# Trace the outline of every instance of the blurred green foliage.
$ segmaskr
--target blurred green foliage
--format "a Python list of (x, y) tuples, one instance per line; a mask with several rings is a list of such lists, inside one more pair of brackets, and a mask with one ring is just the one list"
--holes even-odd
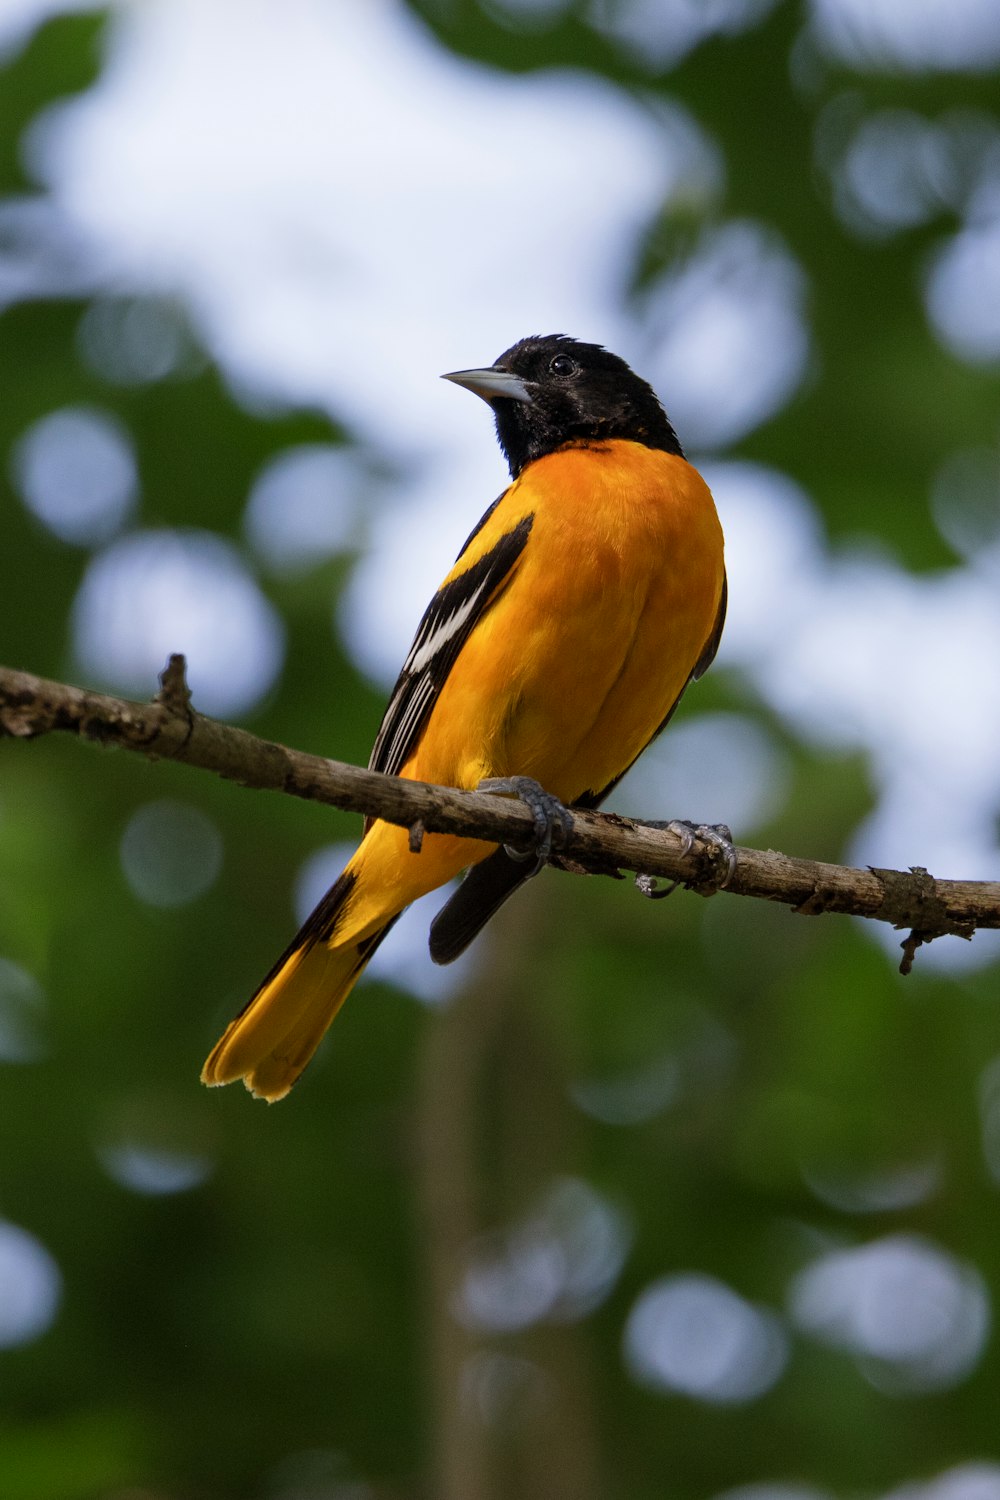
[[(354, 819), (56, 738), (2, 746), (0, 782), (0, 955), (36, 978), (47, 998), (41, 1061), (1, 1064), (0, 1213), (46, 1246), (63, 1277), (60, 1311), (44, 1335), (0, 1353), (0, 1493), (8, 1500), (185, 1500), (189, 1497), (592, 1497), (699, 1500), (738, 1485), (779, 1480), (845, 1495), (873, 1494), (995, 1453), (998, 1350), (989, 1340), (970, 1374), (938, 1389), (893, 1392), (865, 1363), (787, 1324), (791, 1360), (780, 1380), (743, 1405), (644, 1388), (622, 1359), (623, 1330), (639, 1294), (657, 1278), (698, 1270), (787, 1320), (791, 1282), (819, 1253), (901, 1233), (922, 1235), (1000, 1289), (996, 1162), (985, 1159), (977, 1089), (1000, 1044), (995, 971), (951, 981), (918, 966), (906, 983), (858, 926), (727, 899), (643, 903), (627, 885), (547, 876), (484, 939), (467, 993), (439, 1012), (375, 982), (355, 996), (296, 1096), (275, 1110), (197, 1087), (200, 1057), (290, 936), (294, 876), (313, 848), (356, 833)], [(711, 39), (660, 81), (641, 75), (573, 14), (523, 33), (487, 6), (464, 2), (422, 9), (444, 47), (502, 69), (575, 66), (684, 103), (724, 149), (729, 187), (715, 211), (774, 224), (807, 268), (817, 363), (803, 391), (738, 450), (794, 475), (815, 499), (833, 538), (869, 532), (915, 570), (951, 561), (926, 506), (931, 474), (953, 448), (995, 439), (996, 381), (942, 353), (919, 308), (919, 268), (940, 223), (878, 243), (841, 227), (813, 155), (817, 118), (840, 90), (933, 114), (957, 102), (994, 110), (997, 79), (826, 75), (808, 90), (791, 81), (800, 9), (783, 3), (743, 36)], [(201, 355), (177, 377), (131, 388), (106, 384), (77, 355), (81, 301), (15, 303), (1, 317), (0, 457), (35, 419), (66, 403), (93, 403), (115, 412), (134, 437), (142, 473), (141, 524), (207, 527), (236, 541), (248, 486), (266, 457), (295, 442), (349, 440), (317, 414), (248, 414)], [(525, 1218), (559, 1178), (586, 1181), (628, 1224), (629, 1250), (607, 1296), (510, 1332), (471, 1329), (454, 1317), (461, 1261), (474, 1237)], [(330, 607), (347, 571), (345, 559), (264, 586), (288, 626), (287, 668), (249, 726), (265, 736), (364, 762), (382, 704), (332, 636)], [(29, 515), (0, 472), (4, 574), (0, 661), (72, 680), (70, 609), (89, 554), (56, 539)], [(208, 894), (184, 908), (156, 909), (137, 900), (122, 875), (118, 844), (133, 811), (163, 796), (200, 808), (223, 835), (223, 872)], [(819, 857), (837, 857), (871, 798), (864, 763), (793, 745), (791, 792), (771, 824), (739, 835)], [(54, 20), (0, 74), (0, 184), (19, 193), (18, 135), (40, 105), (96, 76), (100, 20)], [(205, 1180), (185, 1193), (132, 1192), (105, 1169), (110, 1149), (130, 1140), (209, 1164)], [(579, 1107), (582, 1086), (636, 1077), (666, 1059), (662, 1103), (617, 1124)], [(935, 1185), (909, 1202), (838, 1206), (814, 1179), (866, 1182), (929, 1162)], [(716, 672), (684, 706), (766, 712), (732, 672)], [(674, 255), (691, 229), (664, 221), (635, 250), (636, 275)]]

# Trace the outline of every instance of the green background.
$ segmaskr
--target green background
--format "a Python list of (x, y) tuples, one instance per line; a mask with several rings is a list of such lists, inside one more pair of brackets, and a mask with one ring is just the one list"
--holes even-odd
[[(983, 1072), (1000, 1050), (996, 969), (950, 980), (920, 962), (906, 981), (860, 926), (724, 897), (645, 903), (628, 884), (547, 875), (498, 921), (462, 994), (437, 1010), (377, 982), (355, 995), (300, 1089), (274, 1110), (196, 1083), (202, 1055), (291, 934), (291, 883), (312, 849), (357, 834), (355, 818), (52, 737), (0, 747), (0, 954), (35, 978), (47, 998), (40, 1060), (0, 1065), (0, 1213), (46, 1246), (63, 1277), (59, 1313), (41, 1337), (0, 1352), (0, 1494), (8, 1500), (185, 1500), (189, 1497), (558, 1497), (698, 1500), (740, 1485), (785, 1483), (853, 1497), (998, 1457), (998, 1348), (987, 1338), (967, 1374), (929, 1389), (894, 1388), (890, 1371), (805, 1330), (792, 1314), (791, 1287), (819, 1254), (911, 1234), (1000, 1287), (996, 1160), (984, 1149)], [(684, 103), (725, 152), (728, 185), (722, 203), (665, 215), (635, 248), (636, 281), (681, 257), (708, 217), (753, 217), (776, 226), (808, 272), (811, 330), (820, 356), (804, 390), (734, 451), (793, 475), (819, 506), (831, 547), (867, 532), (914, 572), (956, 565), (929, 511), (931, 478), (953, 450), (997, 442), (997, 370), (959, 364), (928, 331), (919, 293), (927, 252), (957, 220), (944, 203), (920, 226), (883, 240), (850, 233), (833, 212), (831, 182), (816, 164), (816, 120), (847, 89), (860, 112), (897, 105), (934, 118), (956, 105), (996, 113), (997, 76), (850, 74), (831, 65), (809, 90), (791, 82), (800, 8), (782, 3), (742, 36), (711, 39), (660, 80), (633, 69), (569, 8), (528, 33), (470, 0), (429, 16), (442, 47), (506, 70), (572, 65)], [(351, 440), (314, 412), (267, 419), (240, 409), (206, 356), (177, 378), (133, 388), (105, 384), (76, 355), (81, 301), (18, 302), (0, 316), (0, 460), (31, 422), (63, 404), (94, 403), (119, 414), (140, 454), (143, 524), (209, 527), (238, 544), (245, 493), (265, 458), (294, 442)], [(637, 1380), (622, 1352), (625, 1322), (648, 1284), (681, 1271), (708, 1275), (779, 1319), (789, 1356), (782, 1375), (752, 1401), (726, 1402), (655, 1389)], [(569, 1297), (512, 1331), (469, 1326), (453, 1313), (463, 1268), (479, 1237), (536, 1219), (553, 1183), (588, 1183), (628, 1239), (618, 1274), (591, 1299)], [(263, 586), (288, 626), (287, 662), (278, 686), (246, 723), (259, 734), (364, 764), (383, 703), (330, 634), (330, 605), (352, 562), (344, 557)], [(790, 791), (767, 826), (736, 830), (742, 841), (838, 860), (874, 797), (865, 760), (799, 745), (733, 669), (715, 670), (685, 703), (685, 715), (726, 708), (760, 716), (792, 759)], [(48, 534), (21, 505), (0, 462), (3, 574), (0, 661), (73, 681), (69, 613), (88, 555)], [(224, 867), (209, 892), (183, 908), (156, 909), (136, 898), (121, 872), (119, 841), (133, 811), (156, 798), (176, 798), (205, 812), (223, 836)], [(90, 84), (102, 63), (100, 16), (54, 20), (0, 73), (0, 189), (24, 192), (16, 143), (42, 104)], [(102, 1152), (126, 1140), (211, 1165), (189, 1192), (131, 1192), (104, 1168)], [(676, 1070), (661, 1107), (616, 1124), (580, 1107), (581, 1083), (638, 1078), (662, 1057)], [(872, 1192), (838, 1208), (813, 1182), (822, 1173), (856, 1187), (930, 1161), (934, 1185), (898, 1208)]]

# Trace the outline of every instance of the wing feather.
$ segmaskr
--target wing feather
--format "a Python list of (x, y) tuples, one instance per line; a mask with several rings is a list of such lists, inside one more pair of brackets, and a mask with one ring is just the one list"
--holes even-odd
[[(413, 642), (394, 689), (373, 748), (368, 768), (388, 774), (397, 774), (414, 751), (441, 689), (466, 640), (510, 575), (527, 542), (534, 516), (526, 515), (477, 560), (439, 588), (421, 620)], [(470, 542), (495, 509), (495, 504), (473, 533)]]

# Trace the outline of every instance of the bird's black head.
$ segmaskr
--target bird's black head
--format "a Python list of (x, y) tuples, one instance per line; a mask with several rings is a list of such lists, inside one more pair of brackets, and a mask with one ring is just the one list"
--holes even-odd
[(619, 437), (682, 456), (682, 450), (673, 428), (652, 388), (635, 374), (623, 360), (598, 345), (585, 343), (562, 335), (532, 336), (516, 343), (487, 368), (455, 372), (444, 377), (473, 391), (489, 403), (495, 415), (498, 438), (514, 477), (529, 463), (569, 443), (598, 442)]

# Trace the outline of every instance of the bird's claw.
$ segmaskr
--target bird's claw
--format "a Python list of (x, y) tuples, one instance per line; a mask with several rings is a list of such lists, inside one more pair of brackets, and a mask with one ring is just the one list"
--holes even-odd
[(732, 833), (728, 826), (721, 823), (712, 825), (704, 824), (694, 824), (686, 820), (671, 820), (666, 827), (683, 838), (684, 842), (684, 854), (689, 853), (696, 839), (705, 843), (714, 849), (724, 858), (726, 867), (724, 878), (717, 884), (720, 891), (727, 888), (736, 872), (737, 860)]
[[(737, 867), (737, 858), (731, 830), (727, 825), (721, 823), (712, 825), (694, 823), (687, 820), (674, 819), (664, 822), (647, 822), (644, 826), (666, 829), (682, 839), (682, 855), (689, 855), (697, 840), (707, 844), (725, 859), (725, 877), (717, 883), (717, 889), (722, 890), (727, 888), (735, 875)], [(645, 895), (660, 898), (669, 894), (679, 882), (663, 889), (646, 889), (644, 885), (639, 887)]]
[(663, 899), (671, 895), (681, 883), (679, 880), (673, 880), (664, 886), (657, 886), (656, 877), (648, 874), (640, 873), (635, 875), (634, 883), (639, 892), (651, 900)]
[(537, 874), (544, 866), (551, 855), (555, 830), (558, 825), (564, 839), (569, 836), (573, 825), (573, 816), (560, 800), (545, 790), (534, 778), (523, 776), (488, 778), (479, 782), (476, 790), (492, 793), (513, 795), (523, 802), (532, 813), (535, 823), (536, 843), (531, 851), (521, 851), (505, 845), (506, 854), (517, 863), (535, 859), (535, 867), (530, 874)]

